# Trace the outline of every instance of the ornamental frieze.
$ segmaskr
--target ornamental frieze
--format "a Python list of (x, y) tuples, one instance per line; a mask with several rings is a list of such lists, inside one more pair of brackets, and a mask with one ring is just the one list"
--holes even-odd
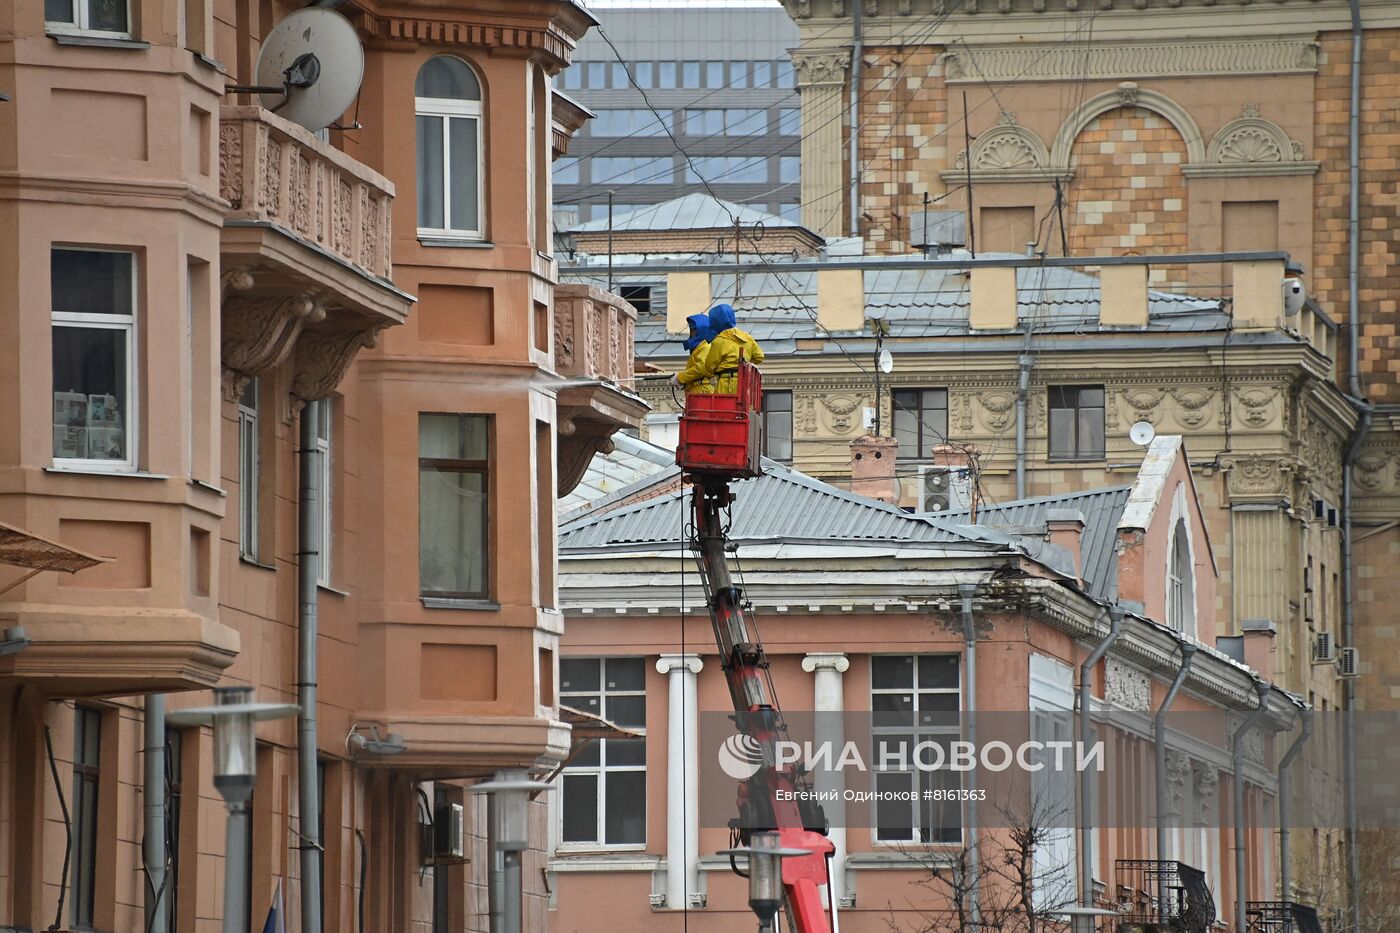
[(1278, 405), (1279, 389), (1272, 387), (1248, 387), (1234, 389), (1235, 410), (1234, 414), (1239, 423), (1257, 430), (1266, 428), (1274, 423), (1278, 413)]
[(860, 409), (866, 402), (864, 396), (837, 395), (835, 396), (818, 396), (819, 402), (825, 414), (823, 419), (830, 430), (837, 435), (847, 435), (853, 433), (862, 426), (861, 413)]

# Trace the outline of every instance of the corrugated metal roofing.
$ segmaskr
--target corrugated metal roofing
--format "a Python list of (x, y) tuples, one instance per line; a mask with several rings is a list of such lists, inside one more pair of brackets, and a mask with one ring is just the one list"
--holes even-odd
[[(909, 514), (893, 506), (847, 492), (770, 461), (765, 476), (733, 484), (736, 500), (732, 510), (731, 541), (854, 541), (976, 543), (981, 537), (934, 518)], [(629, 545), (673, 545), (682, 542), (689, 519), (689, 490), (684, 488), (597, 515), (587, 514), (561, 525), (558, 544), (561, 551)], [(653, 477), (646, 487), (663, 484), (675, 476), (675, 467)], [(998, 535), (1001, 540), (980, 540), (982, 545), (1004, 545), (1010, 542)]]
[[(983, 504), (978, 510), (978, 524), (996, 529), (1012, 535), (1038, 535), (1044, 532), (1048, 512), (1052, 509), (1078, 510), (1084, 517), (1085, 525), (1080, 539), (1081, 575), (1090, 594), (1097, 598), (1113, 599), (1117, 590), (1117, 556), (1115, 548), (1117, 526), (1133, 487), (1123, 486), (1018, 500), (994, 505)], [(940, 513), (940, 518), (954, 522), (967, 521), (968, 512)]]
[[(736, 217), (744, 225), (750, 227), (761, 224), (765, 227), (801, 227), (800, 223), (702, 193), (693, 193), (661, 203), (642, 207), (613, 217), (612, 226), (613, 232), (642, 231), (658, 232), (697, 229), (726, 229), (734, 227)], [(605, 232), (608, 228), (608, 218), (604, 217), (571, 227), (567, 232)]]
[(612, 437), (613, 451), (607, 454), (595, 454), (579, 485), (568, 495), (559, 500), (558, 513), (561, 517), (569, 517), (573, 513), (588, 509), (600, 500), (674, 465), (674, 453), (624, 433), (619, 432)]

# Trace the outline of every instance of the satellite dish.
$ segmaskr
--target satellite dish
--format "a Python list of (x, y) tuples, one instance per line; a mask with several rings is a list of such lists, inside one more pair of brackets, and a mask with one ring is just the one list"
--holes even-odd
[(1135, 444), (1139, 446), (1146, 446), (1155, 438), (1155, 429), (1151, 423), (1144, 421), (1139, 421), (1130, 427), (1129, 436), (1130, 440)]
[(878, 367), (883, 374), (887, 374), (891, 373), (894, 367), (892, 353), (887, 349), (882, 349), (878, 357)]
[(261, 104), (280, 116), (315, 132), (327, 127), (345, 112), (358, 94), (364, 70), (364, 53), (354, 27), (342, 15), (328, 8), (308, 7), (294, 11), (278, 23), (264, 41), (256, 64), (256, 80), (259, 85), (285, 87), (285, 96), (274, 93), (262, 93)]

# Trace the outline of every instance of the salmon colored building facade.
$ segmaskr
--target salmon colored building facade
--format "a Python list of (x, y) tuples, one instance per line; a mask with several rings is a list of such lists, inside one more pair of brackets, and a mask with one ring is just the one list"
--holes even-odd
[[(630, 392), (632, 307), (600, 290), (556, 285), (548, 166), (588, 114), (550, 88), (592, 19), (572, 1), (346, 4), (339, 9), (364, 45), (364, 85), (342, 122), (320, 133), (292, 123), (225, 85), (251, 85), (262, 38), (296, 7), (242, 0), (19, 0), (0, 13), (0, 172), (0, 522), (109, 560), (77, 574), (41, 573), (0, 594), (0, 620), (14, 643), (0, 661), (0, 929), (148, 930), (148, 877), (161, 878), (159, 921), (167, 931), (219, 930), (224, 910), (224, 804), (215, 791), (210, 729), (168, 729), (163, 781), (143, 770), (144, 716), (160, 694), (171, 709), (208, 704), (210, 686), (251, 685), (260, 701), (293, 703), (315, 684), (315, 781), (300, 782), (296, 720), (260, 724), (252, 815), (250, 928), (259, 931), (278, 890), (295, 916), (307, 847), (319, 851), (323, 930), (486, 930), (491, 907), (485, 802), (466, 786), (503, 769), (548, 770), (570, 747), (554, 694), (562, 618), (555, 595), (554, 504), (618, 427), (636, 423), (644, 407)], [(543, 929), (544, 807), (537, 806), (526, 862), (525, 929)], [(463, 851), (434, 857), (423, 828), (455, 803), (464, 806)], [(167, 860), (151, 865), (143, 806), (164, 790)], [(298, 585), (298, 561), (316, 559), (316, 586)], [(0, 565), (0, 591), (28, 571)]]
[[(1246, 663), (1227, 659), (1214, 611), (1218, 572), (1181, 438), (1156, 439), (1132, 485), (1005, 504), (1001, 520), (1025, 526), (1024, 537), (947, 519), (914, 516), (773, 465), (764, 479), (738, 484), (730, 537), (769, 660), (776, 693), (797, 737), (842, 741), (830, 717), (840, 718), (849, 742), (858, 728), (897, 708), (923, 724), (956, 711), (966, 739), (970, 722), (1016, 721), (1034, 738), (1073, 738), (1079, 667), (1110, 632), (1109, 604), (1132, 606), (1117, 637), (1090, 673), (1094, 719), (1140, 725), (1098, 732), (1109, 744), (1109, 769), (1097, 782), (1089, 832), (1075, 815), (1073, 784), (1021, 787), (1025, 795), (992, 797), (976, 809), (984, 860), (1013, 850), (1012, 832), (1037, 824), (1035, 928), (1060, 929), (1049, 908), (1077, 903), (1079, 846), (1091, 844), (1095, 904), (1119, 914), (1102, 929), (1133, 930), (1154, 919), (1132, 860), (1157, 861), (1151, 720), (1181, 665), (1181, 644), (1203, 644), (1171, 711), (1215, 722), (1214, 732), (1187, 737), (1178, 719), (1168, 726), (1167, 863), (1200, 869), (1212, 901), (1187, 929), (1236, 928), (1232, 765), (1226, 736), (1263, 697), (1264, 746), (1287, 740), (1297, 699), (1269, 683), (1268, 639), (1231, 646)], [(560, 700), (645, 732), (642, 739), (605, 740), (599, 753), (580, 754), (563, 770), (554, 799), (551, 929), (576, 933), (613, 929), (732, 930), (751, 924), (746, 886), (719, 852), (730, 847), (729, 812), (714, 802), (738, 786), (717, 767), (714, 719), (723, 719), (730, 702), (691, 557), (679, 539), (686, 488), (671, 470), (626, 488), (561, 525), (561, 596), (567, 617)], [(961, 929), (947, 878), (972, 843), (972, 808), (931, 823), (920, 813), (885, 817), (827, 802), (837, 852), (831, 864), (842, 931)], [(1279, 855), (1270, 814), (1278, 785), (1264, 755), (1251, 751), (1244, 764), (1246, 826), (1242, 846), (1247, 900), (1269, 900)], [(813, 788), (819, 792), (895, 789), (866, 772), (816, 768)], [(1006, 930), (1031, 929), (1007, 906), (1005, 865), (996, 865), (981, 883), (985, 921), (1001, 903)], [(1026, 816), (1056, 787), (1065, 794), (1059, 815)], [(997, 779), (986, 769), (943, 785), (968, 789)], [(1172, 633), (1173, 612), (1188, 615), (1196, 638)]]

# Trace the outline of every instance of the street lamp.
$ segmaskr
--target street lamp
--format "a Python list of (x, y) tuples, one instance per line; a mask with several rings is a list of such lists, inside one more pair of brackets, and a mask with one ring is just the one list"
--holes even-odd
[[(528, 847), (529, 801), (537, 793), (550, 788), (550, 784), (529, 779), (526, 770), (513, 769), (500, 771), (493, 780), (472, 786), (470, 791), (489, 795), (491, 822), (491, 858), (494, 871), (497, 852), (501, 855), (504, 892), (498, 922), (493, 924), (493, 933), (521, 933), (522, 884), (521, 853)], [(496, 921), (496, 912), (492, 911), (492, 920)]]
[(248, 894), (247, 858), (250, 847), (250, 815), (247, 808), (255, 783), (255, 722), (297, 715), (299, 708), (296, 704), (253, 703), (253, 688), (244, 686), (214, 688), (216, 705), (178, 711), (168, 714), (165, 720), (170, 724), (187, 726), (212, 724), (214, 733), (214, 783), (228, 807), (223, 933), (246, 933), (250, 921), (246, 915)]
[(748, 847), (725, 850), (720, 853), (732, 857), (740, 855), (748, 856), (749, 906), (759, 918), (759, 933), (772, 933), (777, 912), (782, 902), (783, 890), (781, 864), (783, 857), (811, 855), (811, 850), (781, 847), (780, 833), (774, 831), (752, 833)]

